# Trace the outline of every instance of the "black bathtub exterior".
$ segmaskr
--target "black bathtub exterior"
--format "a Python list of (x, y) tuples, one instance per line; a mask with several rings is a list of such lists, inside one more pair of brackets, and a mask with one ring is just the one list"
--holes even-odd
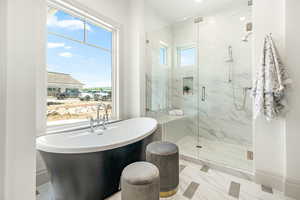
[(137, 161), (145, 161), (145, 147), (153, 140), (151, 135), (146, 138), (138, 142), (114, 149), (92, 153), (70, 154), (48, 153), (50, 152), (39, 151), (46, 165), (49, 174), (53, 192), (54, 200), (103, 200), (106, 198), (119, 191), (120, 177), (123, 169), (130, 164)]

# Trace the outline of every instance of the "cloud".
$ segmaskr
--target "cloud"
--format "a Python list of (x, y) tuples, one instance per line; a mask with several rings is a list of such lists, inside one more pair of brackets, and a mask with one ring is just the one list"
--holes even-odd
[(65, 44), (63, 43), (54, 43), (48, 42), (47, 47), (50, 48), (56, 48), (65, 47)]
[(59, 54), (59, 56), (67, 58), (70, 58), (74, 55), (72, 53), (68, 52), (63, 52)]
[(62, 48), (63, 47), (65, 49), (70, 49), (73, 47), (69, 46), (66, 46), (65, 43), (58, 43), (52, 42), (48, 42), (47, 47), (50, 48)]
[(72, 47), (70, 46), (66, 46), (66, 44), (65, 43), (53, 42), (48, 42), (47, 47), (50, 49), (56, 48), (60, 48), (63, 47), (65, 49), (72, 49)]
[[(80, 20), (75, 19), (65, 20), (60, 20), (56, 17), (58, 16), (50, 15), (52, 16), (48, 16), (47, 22), (47, 26), (52, 27), (56, 27), (63, 28), (71, 30), (80, 30), (84, 29), (84, 22)], [(86, 28), (89, 31), (91, 31), (91, 27), (87, 25)]]

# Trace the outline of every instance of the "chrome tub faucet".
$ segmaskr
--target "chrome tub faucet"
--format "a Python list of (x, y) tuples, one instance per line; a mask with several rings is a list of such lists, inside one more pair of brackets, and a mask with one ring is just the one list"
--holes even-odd
[[(97, 109), (97, 115), (95, 120), (93, 117), (90, 117), (90, 132), (93, 133), (95, 132), (95, 128), (101, 126), (103, 131), (107, 129), (107, 126), (109, 119), (108, 111), (109, 107), (110, 106), (103, 103), (100, 104), (98, 104)], [(101, 117), (100, 112), (100, 111), (103, 107), (104, 111), (104, 113)]]
[[(98, 105), (97, 110), (97, 124), (98, 126), (101, 125), (102, 129), (105, 130), (108, 128), (106, 126), (108, 122), (108, 112), (109, 106), (103, 103), (102, 103)], [(100, 113), (100, 109), (102, 108), (104, 109), (104, 113), (102, 117), (102, 118), (101, 120)]]

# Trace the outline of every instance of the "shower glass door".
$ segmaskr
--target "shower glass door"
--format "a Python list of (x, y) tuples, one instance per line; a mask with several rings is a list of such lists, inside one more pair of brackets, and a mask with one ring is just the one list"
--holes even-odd
[(251, 69), (251, 42), (242, 41), (242, 37), (247, 33), (251, 19), (251, 9), (245, 1), (245, 4), (234, 4), (229, 8), (216, 12), (202, 18), (195, 20), (198, 55), (198, 74), (199, 92), (200, 98), (198, 98), (198, 121), (197, 125), (198, 137), (198, 158), (210, 162), (221, 165), (225, 165), (245, 171), (251, 171), (253, 158), (252, 147), (252, 117), (250, 93), (250, 89), (252, 84)]

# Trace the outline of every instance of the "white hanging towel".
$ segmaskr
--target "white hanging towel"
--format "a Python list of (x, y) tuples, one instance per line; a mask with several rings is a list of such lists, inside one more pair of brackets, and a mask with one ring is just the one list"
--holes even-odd
[(287, 71), (280, 58), (277, 51), (275, 46), (271, 35), (268, 35), (265, 37), (263, 51), (262, 62), (258, 68), (253, 89), (254, 107), (254, 118), (256, 118), (260, 115), (264, 115), (268, 121), (272, 120), (278, 117), (287, 107), (285, 97), (286, 85), (291, 83), (291, 79), (289, 79)]

